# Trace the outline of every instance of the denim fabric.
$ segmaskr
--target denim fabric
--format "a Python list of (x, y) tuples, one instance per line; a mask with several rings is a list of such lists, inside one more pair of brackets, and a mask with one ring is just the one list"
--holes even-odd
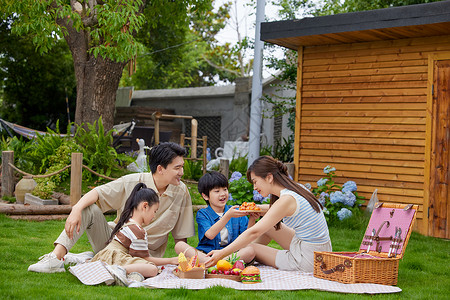
[[(198, 224), (198, 233), (199, 243), (197, 249), (207, 253), (213, 250), (217, 250), (221, 249), (227, 245), (220, 246), (220, 239), (221, 241), (220, 233), (215, 237), (211, 240), (205, 237), (205, 233), (220, 219), (219, 215), (209, 206), (206, 208), (202, 209), (197, 212), (196, 220)], [(244, 231), (247, 229), (248, 223), (248, 219), (245, 215), (244, 217), (235, 218), (231, 218), (227, 223), (225, 227), (227, 228), (229, 235), (228, 242), (231, 243)], [(225, 214), (231, 207), (230, 205), (226, 205), (224, 211)]]

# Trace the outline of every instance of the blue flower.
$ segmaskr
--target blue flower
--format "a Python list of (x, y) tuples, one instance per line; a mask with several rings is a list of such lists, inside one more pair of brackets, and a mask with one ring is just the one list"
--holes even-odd
[(336, 171), (336, 168), (332, 167), (328, 165), (329, 166), (326, 166), (323, 170), (324, 173), (327, 174), (330, 172), (332, 172)]
[(323, 213), (327, 215), (331, 214), (330, 213), (326, 207), (323, 208)]
[(322, 178), (318, 180), (317, 183), (318, 187), (322, 186), (329, 180), (326, 178)]
[(236, 171), (234, 172), (233, 172), (229, 180), (230, 183), (236, 180), (239, 180), (242, 176), (242, 174), (240, 172)]
[(253, 199), (256, 203), (257, 202), (261, 203), (264, 199), (264, 198), (258, 191), (254, 190), (253, 191)]
[(351, 192), (353, 192), (357, 190), (357, 186), (355, 182), (353, 181), (346, 181), (348, 182), (344, 183), (342, 190), (344, 193), (348, 191)]
[(356, 200), (356, 197), (352, 192), (348, 191), (344, 193), (345, 198), (344, 199), (342, 202), (342, 203), (351, 207), (353, 207), (354, 204)]
[(345, 196), (341, 191), (337, 191), (330, 194), (330, 202), (333, 204), (340, 202), (344, 203)]
[(341, 210), (337, 212), (337, 216), (341, 221), (345, 219), (350, 218), (352, 216), (352, 212), (346, 208), (342, 208)]
[(304, 186), (309, 190), (311, 190), (312, 187), (310, 183), (306, 183)]
[(228, 201), (232, 201), (235, 199), (233, 198), (231, 193), (229, 193)]
[(329, 194), (325, 192), (322, 192), (319, 196), (318, 200), (324, 207), (326, 202), (326, 197), (329, 197)]

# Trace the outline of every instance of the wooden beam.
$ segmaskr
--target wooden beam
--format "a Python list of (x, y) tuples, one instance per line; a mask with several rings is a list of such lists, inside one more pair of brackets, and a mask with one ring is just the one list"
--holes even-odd
[(68, 205), (31, 205), (11, 204), (6, 205), (0, 205), (0, 213), (12, 215), (41, 215), (64, 214), (70, 214), (71, 210), (72, 210), (72, 206)]
[(294, 155), (293, 159), (294, 165), (294, 180), (298, 181), (300, 169), (299, 165), (300, 153), (300, 137), (302, 122), (301, 124), (302, 104), (302, 92), (303, 70), (303, 47), (300, 47), (297, 52), (298, 57), (297, 64), (297, 76), (296, 99), (296, 112), (295, 121), (294, 144)]

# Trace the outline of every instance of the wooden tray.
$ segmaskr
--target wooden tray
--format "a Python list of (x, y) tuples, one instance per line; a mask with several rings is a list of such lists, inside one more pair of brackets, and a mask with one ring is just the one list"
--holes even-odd
[(233, 275), (215, 274), (205, 274), (205, 278), (208, 279), (212, 279), (216, 278), (223, 279), (227, 279), (240, 282), (241, 280), (241, 276), (239, 275)]
[(262, 210), (240, 210), (239, 208), (239, 211), (250, 212), (262, 212)]

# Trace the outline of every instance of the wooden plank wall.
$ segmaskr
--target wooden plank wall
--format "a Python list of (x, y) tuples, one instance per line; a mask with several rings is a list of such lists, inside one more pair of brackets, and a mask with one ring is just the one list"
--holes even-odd
[(331, 165), (337, 169), (337, 182), (341, 184), (350, 179), (357, 183), (359, 193), (368, 199), (377, 188), (379, 200), (385, 202), (419, 204), (416, 224), (420, 227), (424, 214), (424, 179), (427, 87), (427, 60), (429, 54), (444, 51), (450, 51), (450, 36), (433, 37), (309, 47), (303, 47), (303, 59), (299, 64), (302, 70), (300, 105), (296, 106), (300, 116), (297, 138), (299, 142), (298, 178), (301, 183), (310, 182), (313, 187), (317, 186), (316, 181), (323, 176), (323, 168), (327, 165)]

